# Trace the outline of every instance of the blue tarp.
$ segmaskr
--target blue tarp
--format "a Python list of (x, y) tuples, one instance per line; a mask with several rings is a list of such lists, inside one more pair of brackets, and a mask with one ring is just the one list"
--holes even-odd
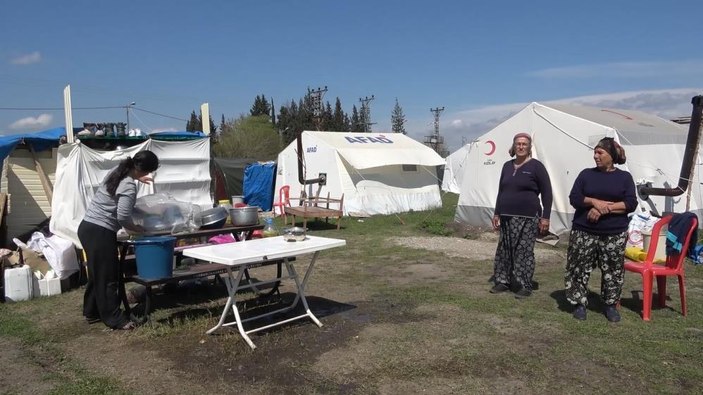
[(244, 195), (244, 201), (251, 206), (258, 206), (264, 211), (271, 211), (273, 202), (276, 168), (276, 162), (257, 162), (249, 165), (245, 168), (244, 173), (243, 187)]
[[(33, 148), (37, 152), (53, 148), (59, 146), (59, 140), (62, 136), (66, 136), (65, 127), (59, 127), (43, 131), (10, 135), (0, 135), (0, 162), (6, 158), (22, 140)], [(150, 133), (149, 137), (169, 139), (183, 139), (200, 138), (205, 137), (204, 133), (200, 131), (193, 132), (181, 131), (173, 131), (169, 132)], [(83, 128), (74, 128), (74, 137)]]
[(59, 127), (57, 128), (51, 129), (39, 132), (0, 136), (0, 161), (4, 160), (23, 139), (26, 144), (28, 144), (37, 152), (59, 146), (59, 140), (62, 136), (66, 136), (65, 127)]
[(202, 131), (195, 131), (191, 132), (187, 131), (165, 131), (163, 132), (158, 132), (150, 133), (148, 137), (159, 139), (161, 138), (166, 139), (192, 139), (206, 137)]

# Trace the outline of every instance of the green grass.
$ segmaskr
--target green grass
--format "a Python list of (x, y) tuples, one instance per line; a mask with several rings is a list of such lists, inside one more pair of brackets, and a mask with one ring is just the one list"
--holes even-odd
[[(247, 393), (516, 393), (701, 393), (703, 354), (703, 268), (686, 263), (689, 316), (681, 316), (677, 284), (670, 280), (668, 308), (653, 310), (651, 323), (642, 321), (631, 293), (641, 290), (641, 277), (627, 273), (623, 295), (622, 322), (610, 325), (601, 313), (597, 295), (600, 277), (596, 270), (589, 283), (594, 295), (586, 322), (575, 321), (563, 304), (563, 269), (559, 256), (537, 264), (536, 277), (541, 286), (530, 299), (517, 301), (509, 294), (495, 295), (488, 293), (492, 261), (452, 257), (433, 251), (401, 247), (389, 241), (391, 237), (449, 237), (456, 203), (456, 195), (446, 194), (443, 209), (367, 218), (344, 218), (339, 232), (333, 219), (328, 227), (321, 220), (307, 224), (313, 234), (347, 239), (347, 247), (323, 252), (309, 286), (308, 294), (353, 307), (324, 316), (322, 329), (306, 322), (254, 337), (259, 348), (251, 352), (235, 332), (209, 337), (202, 335), (218, 318), (225, 300), (220, 296), (195, 304), (181, 303), (154, 311), (151, 323), (126, 337), (106, 336), (105, 341), (121, 341), (126, 353), (156, 352), (183, 373), (184, 384), (195, 377), (211, 392), (236, 387)], [(106, 376), (93, 373), (88, 362), (65, 351), (63, 336), (79, 336), (85, 329), (77, 324), (39, 325), (37, 318), (58, 313), (79, 316), (80, 292), (73, 292), (56, 297), (0, 306), (0, 337), (11, 339), (38, 365), (48, 360), (53, 368), (41, 379), (53, 382), (53, 393), (129, 393), (119, 372)], [(436, 275), (424, 276), (423, 269), (437, 270)], [(563, 256), (563, 245), (552, 249)], [(454, 241), (466, 242), (461, 234)]]

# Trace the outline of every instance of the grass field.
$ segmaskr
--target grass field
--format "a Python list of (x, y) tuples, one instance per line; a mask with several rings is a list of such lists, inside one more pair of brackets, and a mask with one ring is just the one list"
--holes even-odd
[[(344, 218), (340, 232), (322, 222), (309, 223), (312, 234), (347, 239), (347, 247), (322, 252), (307, 290), (311, 308), (325, 325), (320, 329), (307, 319), (253, 336), (258, 348), (252, 352), (235, 331), (226, 330), (211, 337), (203, 333), (215, 323), (227, 296), (222, 286), (191, 284), (158, 296), (152, 322), (132, 332), (106, 331), (98, 324), (88, 326), (81, 318), (82, 289), (75, 290), (59, 296), (0, 306), (0, 364), (5, 372), (0, 377), (0, 393), (94, 394), (99, 393), (343, 393), (347, 394), (468, 393), (703, 393), (703, 268), (687, 263), (688, 317), (681, 316), (677, 282), (669, 280), (670, 299), (666, 308), (654, 307), (651, 323), (640, 320), (641, 278), (628, 272), (623, 293), (620, 324), (609, 323), (601, 313), (598, 298), (600, 276), (595, 272), (590, 283), (593, 294), (586, 322), (574, 321), (562, 295), (565, 246), (539, 246), (536, 276), (540, 288), (529, 299), (517, 300), (509, 294), (489, 294), (492, 260), (484, 258), (496, 247), (478, 232), (458, 232), (451, 226), (457, 196), (447, 194), (442, 209), (360, 219)], [(475, 253), (449, 254), (441, 250), (399, 245), (398, 240), (420, 240), (487, 250), (479, 260)], [(281, 298), (292, 298), (291, 286), (283, 286)]]

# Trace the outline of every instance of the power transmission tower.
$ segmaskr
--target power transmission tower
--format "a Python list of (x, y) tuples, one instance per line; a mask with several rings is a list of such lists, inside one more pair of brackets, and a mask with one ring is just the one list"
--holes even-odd
[(371, 122), (370, 109), (369, 102), (375, 99), (373, 93), (370, 98), (368, 96), (359, 99), (361, 103), (361, 116), (364, 129), (365, 133), (371, 132), (371, 125), (375, 124)]
[(310, 95), (312, 104), (313, 116), (317, 132), (320, 131), (321, 127), (322, 117), (322, 98), (327, 91), (327, 85), (323, 88), (318, 88), (314, 90), (307, 89)]
[(434, 113), (434, 134), (435, 136), (439, 136), (439, 122), (440, 114), (444, 111), (444, 107), (441, 108), (437, 107), (433, 109), (431, 107), (430, 111)]
[(435, 108), (430, 108), (430, 110), (434, 115), (434, 131), (433, 135), (425, 137), (424, 144), (430, 147), (442, 157), (446, 157), (449, 153), (445, 148), (443, 138), (439, 132), (439, 119), (441, 114), (444, 110), (444, 107), (437, 107)]

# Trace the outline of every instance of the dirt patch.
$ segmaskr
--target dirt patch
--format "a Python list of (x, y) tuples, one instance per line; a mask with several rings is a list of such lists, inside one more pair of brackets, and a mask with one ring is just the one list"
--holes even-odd
[(10, 394), (37, 394), (46, 393), (53, 388), (54, 384), (46, 375), (46, 371), (42, 367), (42, 361), (38, 361), (32, 360), (31, 356), (21, 345), (9, 339), (0, 337), (0, 366), (2, 366), (2, 373), (0, 373), (0, 392)]
[[(498, 240), (497, 234), (493, 233), (483, 233), (475, 239), (464, 239), (449, 237), (395, 237), (389, 238), (389, 241), (401, 246), (417, 249), (422, 249), (441, 252), (451, 257), (455, 257), (466, 258), (474, 261), (493, 260), (495, 256), (495, 251)], [(535, 258), (538, 263), (542, 262), (549, 263), (565, 259), (565, 253), (563, 249), (538, 244), (535, 248)]]

